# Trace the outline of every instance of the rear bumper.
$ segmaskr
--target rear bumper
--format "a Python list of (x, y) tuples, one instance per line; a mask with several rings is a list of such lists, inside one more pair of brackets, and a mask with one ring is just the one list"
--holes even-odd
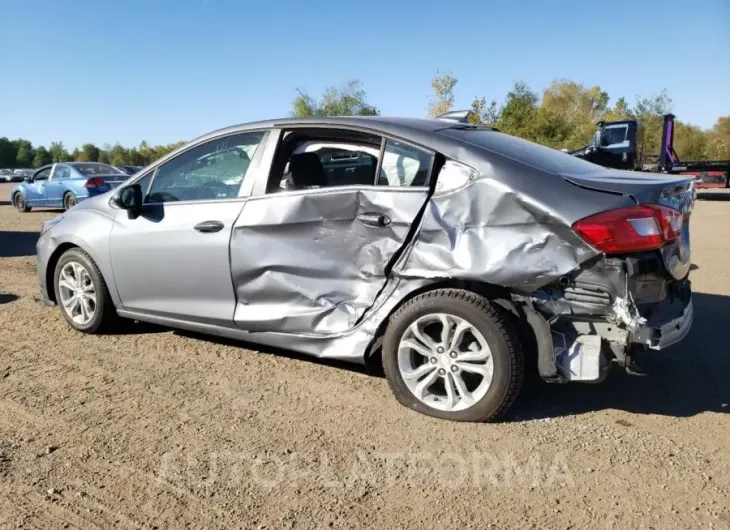
[(690, 331), (693, 321), (694, 314), (692, 301), (691, 299), (680, 316), (658, 328), (651, 328), (654, 336), (658, 335), (658, 339), (649, 341), (648, 345), (651, 349), (660, 350), (668, 347), (679, 342), (685, 338)]
[(640, 313), (646, 318), (646, 322), (640, 326), (636, 333), (632, 334), (631, 342), (643, 344), (654, 350), (661, 350), (678, 343), (687, 336), (693, 323), (694, 311), (690, 286), (690, 282), (686, 280), (680, 283), (676, 284), (670, 297), (662, 302), (640, 307)]

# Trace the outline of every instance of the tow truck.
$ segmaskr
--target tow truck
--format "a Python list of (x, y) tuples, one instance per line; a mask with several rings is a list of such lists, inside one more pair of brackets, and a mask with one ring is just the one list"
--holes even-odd
[[(639, 120), (603, 121), (597, 122), (597, 129), (589, 145), (574, 151), (566, 151), (572, 155), (608, 167), (618, 169), (656, 172), (692, 176), (696, 179), (695, 188), (717, 188), (728, 187), (728, 176), (730, 172), (730, 160), (698, 161), (681, 161), (673, 148), (674, 132), (674, 114), (664, 114), (660, 151), (659, 155), (645, 155), (643, 148), (644, 128)], [(653, 158), (652, 162), (646, 161)]]

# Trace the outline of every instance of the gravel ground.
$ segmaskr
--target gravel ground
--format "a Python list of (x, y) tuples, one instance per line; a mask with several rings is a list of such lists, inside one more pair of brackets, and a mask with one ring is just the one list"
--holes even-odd
[(57, 309), (38, 306), (34, 245), (41, 222), (58, 212), (18, 213), (9, 203), (10, 185), (0, 185), (0, 528), (236, 528), (357, 528), (369, 525), (382, 528), (652, 528), (730, 528), (730, 242), (730, 194), (713, 192), (697, 204), (692, 221), (696, 321), (691, 334), (683, 343), (653, 357), (649, 376), (614, 375), (601, 385), (552, 386), (533, 382), (525, 389), (509, 422), (489, 425), (457, 424), (426, 418), (397, 405), (384, 380), (353, 367), (316, 362), (293, 354), (275, 355), (247, 349), (246, 345), (139, 324), (123, 335), (100, 337), (78, 335), (65, 324)]

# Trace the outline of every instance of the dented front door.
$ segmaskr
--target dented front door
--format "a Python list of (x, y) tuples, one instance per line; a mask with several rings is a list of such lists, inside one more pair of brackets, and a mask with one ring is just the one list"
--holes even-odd
[(352, 328), (373, 303), (386, 282), (388, 266), (406, 242), (411, 227), (428, 197), (428, 187), (349, 186), (340, 188), (326, 188), (295, 191), (252, 197), (246, 203), (232, 231), (230, 258), (237, 303), (234, 319), (238, 326), (249, 331), (267, 331), (326, 334), (343, 332)]

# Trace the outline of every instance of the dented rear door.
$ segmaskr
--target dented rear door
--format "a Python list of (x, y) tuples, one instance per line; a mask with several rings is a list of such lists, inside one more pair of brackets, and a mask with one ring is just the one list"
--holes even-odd
[(411, 227), (428, 197), (428, 187), (392, 187), (375, 185), (335, 187), (283, 192), (253, 197), (247, 201), (233, 229), (230, 247), (232, 276), (237, 298), (234, 321), (242, 329), (253, 332), (272, 331), (287, 333), (335, 334), (353, 328), (386, 284), (389, 266), (407, 241)]

